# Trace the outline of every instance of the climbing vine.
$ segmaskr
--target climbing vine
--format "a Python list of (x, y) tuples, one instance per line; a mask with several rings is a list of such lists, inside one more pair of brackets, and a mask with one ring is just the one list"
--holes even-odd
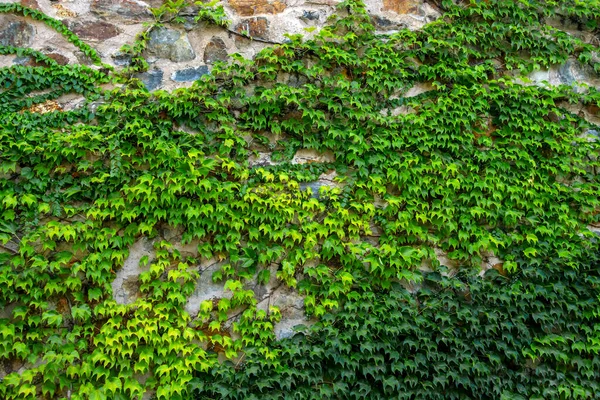
[[(600, 2), (534, 0), (440, 1), (444, 15), (419, 31), (379, 35), (360, 1), (347, 0), (339, 4), (338, 15), (309, 41), (292, 34), (286, 43), (263, 49), (252, 61), (236, 55), (230, 63), (220, 63), (188, 89), (148, 92), (131, 74), (144, 69), (145, 33), (127, 49), (135, 60), (128, 71), (113, 70), (59, 21), (17, 4), (0, 4), (0, 12), (29, 16), (60, 32), (94, 61), (95, 66), (61, 65), (35, 50), (0, 46), (0, 54), (28, 55), (43, 65), (0, 68), (0, 306), (7, 317), (0, 319), (0, 356), (3, 362), (23, 361), (26, 367), (5, 376), (0, 383), (2, 398), (129, 399), (153, 391), (158, 399), (393, 398), (501, 398), (508, 399), (595, 398), (600, 396), (600, 240), (590, 229), (600, 224), (599, 128), (583, 117), (598, 116), (600, 92), (594, 87), (535, 85), (527, 78), (533, 72), (572, 62), (599, 71), (597, 45), (548, 24), (553, 20), (574, 21), (592, 36), (598, 33)], [(259, 308), (253, 288), (275, 279), (305, 296), (305, 312), (317, 322), (292, 338), (276, 341), (272, 327), (281, 319), (281, 310)], [(124, 306), (113, 299), (111, 284), (133, 245), (144, 237), (153, 244), (152, 256), (142, 258), (138, 300)], [(213, 277), (232, 297), (203, 301), (196, 316), (183, 311), (199, 277), (198, 266), (213, 259), (221, 263)], [(86, 98), (85, 105), (70, 111), (35, 112), (31, 107), (77, 92)], [(168, 1), (155, 11), (156, 23), (179, 22), (185, 1)], [(291, 162), (298, 149), (328, 154), (331, 161), (301, 164)], [(197, 18), (224, 25), (223, 9), (212, 3), (202, 6)], [(247, 160), (258, 152), (269, 153), (272, 163), (256, 166)], [(336, 177), (317, 191), (305, 187), (325, 174)], [(179, 231), (180, 242), (165, 239), (164, 230)], [(179, 250), (182, 244), (196, 249), (192, 256)], [(414, 85), (430, 89), (408, 96)], [(501, 262), (481, 269), (492, 256)]]

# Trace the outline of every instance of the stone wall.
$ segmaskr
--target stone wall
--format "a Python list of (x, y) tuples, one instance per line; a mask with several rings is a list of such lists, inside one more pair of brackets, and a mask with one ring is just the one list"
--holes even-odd
[[(139, 76), (150, 90), (162, 89), (171, 90), (178, 87), (187, 86), (204, 74), (210, 73), (211, 65), (217, 60), (227, 60), (230, 54), (237, 53), (249, 58), (271, 43), (280, 43), (286, 40), (285, 34), (314, 35), (336, 11), (337, 0), (224, 0), (223, 4), (230, 23), (228, 28), (221, 28), (202, 23), (194, 23), (194, 9), (184, 10), (183, 15), (187, 22), (183, 26), (167, 24), (151, 31), (146, 55), (150, 66), (149, 70)], [(122, 45), (133, 42), (136, 35), (148, 28), (145, 24), (155, 20), (150, 8), (161, 6), (162, 0), (8, 0), (39, 10), (52, 17), (61, 20), (82, 39), (96, 49), (105, 63), (120, 67), (126, 66), (130, 60), (119, 51)], [(44, 52), (62, 63), (87, 63), (85, 57), (59, 34), (31, 19), (3, 14), (0, 18), (0, 44), (28, 47)], [(380, 31), (393, 31), (402, 28), (417, 29), (439, 16), (438, 12), (422, 0), (366, 0), (367, 7)], [(0, 57), (0, 66), (32, 63), (28, 58)], [(250, 40), (241, 36), (242, 31), (248, 34), (256, 40)]]
[[(237, 53), (250, 58), (270, 43), (280, 43), (286, 40), (285, 34), (314, 35), (336, 11), (337, 0), (224, 0), (224, 7), (230, 22), (228, 29), (193, 22), (194, 9), (184, 13), (187, 21), (184, 25), (166, 24), (150, 31), (146, 56), (150, 70), (138, 75), (149, 90), (163, 89), (168, 90), (187, 86), (204, 74), (209, 74), (215, 61), (227, 61), (232, 53)], [(155, 20), (150, 8), (160, 6), (162, 0), (8, 0), (36, 9), (62, 21), (83, 40), (98, 51), (103, 62), (123, 69), (131, 60), (119, 50), (124, 44), (132, 43), (136, 35), (148, 28), (148, 23)], [(43, 52), (61, 64), (90, 62), (81, 52), (55, 31), (29, 18), (10, 15), (0, 15), (0, 44), (32, 48)], [(439, 12), (423, 0), (366, 0), (367, 8), (378, 30), (383, 33), (395, 31), (402, 28), (418, 29), (439, 16)], [(278, 339), (292, 334), (294, 325), (311, 323), (304, 318), (302, 297), (283, 286), (273, 278), (267, 285), (255, 288), (260, 308), (272, 305), (281, 307), (283, 321), (274, 328)], [(141, 238), (130, 250), (130, 254), (113, 283), (113, 294), (116, 301), (122, 304), (132, 303), (138, 296), (140, 267), (139, 262), (143, 256), (153, 257), (153, 243)], [(549, 71), (540, 71), (530, 77), (533, 84), (578, 84), (582, 81), (600, 87), (596, 74), (573, 60), (562, 66)], [(201, 276), (194, 294), (189, 298), (186, 310), (193, 316), (197, 314), (201, 301), (230, 296), (221, 286), (212, 283), (211, 274), (220, 264), (214, 260), (199, 266)], [(293, 158), (292, 163), (321, 162), (334, 162), (333, 154), (319, 154), (301, 149)], [(316, 197), (322, 186), (337, 186), (334, 170), (321, 175), (318, 181), (303, 185), (303, 189), (310, 188)], [(269, 152), (256, 151), (249, 161), (250, 167), (273, 164)], [(35, 65), (35, 61), (27, 57), (0, 56), (0, 67), (16, 64)], [(63, 96), (49, 107), (67, 109), (75, 107), (82, 99), (75, 96)], [(501, 261), (491, 254), (482, 263), (482, 271), (501, 265)], [(406, 96), (414, 96), (432, 89), (431, 84), (421, 84), (409, 90)], [(439, 261), (452, 268), (452, 264), (442, 252), (437, 255)], [(177, 248), (177, 235), (165, 234), (161, 237), (174, 241)], [(178, 246), (181, 252), (197, 252), (193, 247)], [(244, 31), (257, 40), (250, 40), (239, 35)], [(378, 236), (375, 228), (372, 240), (376, 244)], [(593, 115), (585, 115), (594, 122), (599, 123)], [(390, 110), (399, 113), (411, 110)], [(588, 113), (582, 109), (573, 112)]]

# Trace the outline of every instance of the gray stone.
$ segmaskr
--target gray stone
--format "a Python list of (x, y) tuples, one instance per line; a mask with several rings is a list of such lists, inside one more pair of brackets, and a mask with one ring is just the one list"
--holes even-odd
[(99, 16), (110, 19), (117, 19), (129, 23), (141, 22), (153, 19), (153, 15), (149, 9), (149, 6), (145, 2), (137, 0), (94, 0), (90, 7), (90, 11)]
[(117, 54), (112, 55), (112, 58), (115, 65), (120, 66), (126, 66), (130, 65), (132, 61), (132, 57), (130, 54), (119, 52), (115, 53)]
[(151, 258), (153, 253), (152, 248), (152, 244), (145, 238), (137, 241), (129, 250), (129, 255), (121, 268), (117, 271), (115, 280), (112, 283), (113, 299), (119, 304), (129, 304), (135, 301), (139, 296), (139, 284), (138, 277), (147, 267), (140, 267), (140, 260), (145, 256)]
[(0, 45), (6, 46), (23, 47), (29, 47), (32, 43), (33, 38), (35, 34), (35, 28), (31, 24), (21, 21), (17, 21), (15, 20), (11, 21), (7, 18), (0, 18), (0, 26), (4, 27), (0, 29)]
[(198, 80), (201, 76), (209, 73), (208, 66), (197, 66), (199, 67), (185, 69), (176, 71), (172, 74), (171, 79), (177, 82), (187, 82), (194, 81)]
[(226, 298), (231, 298), (233, 294), (229, 291), (225, 291), (223, 283), (214, 283), (212, 279), (212, 274), (221, 268), (225, 262), (218, 262), (212, 259), (200, 266), (199, 270), (200, 276), (196, 284), (194, 293), (189, 297), (184, 309), (194, 318), (199, 312), (201, 303), (206, 300)]
[(567, 62), (558, 69), (558, 76), (561, 83), (568, 85), (572, 85), (584, 82), (589, 82), (598, 77), (597, 76), (594, 71), (591, 67), (587, 65), (583, 65), (577, 61), (570, 58)]
[(307, 21), (315, 21), (319, 20), (320, 15), (319, 12), (311, 10), (304, 10), (302, 16), (301, 15), (300, 19), (306, 22)]
[(26, 65), (32, 61), (31, 57), (27, 56), (17, 56), (19, 57), (15, 57), (13, 61), (13, 64), (20, 65)]
[(162, 70), (158, 69), (155, 69), (139, 74), (138, 73), (135, 77), (139, 79), (143, 82), (145, 86), (148, 91), (153, 91), (161, 86), (164, 74)]
[(308, 83), (308, 79), (306, 76), (295, 74), (294, 74), (289, 77), (288, 82), (287, 82), (289, 86), (294, 87), (300, 87), (305, 84)]
[(309, 187), (311, 190), (311, 197), (314, 198), (319, 198), (319, 192), (320, 188), (324, 186), (329, 186), (319, 181), (314, 181), (316, 182), (303, 182), (299, 184), (300, 189), (304, 191), (308, 189)]
[(160, 27), (152, 30), (149, 35), (149, 39), (147, 49), (150, 53), (160, 58), (165, 58), (175, 62), (192, 61), (196, 56), (196, 55), (186, 35), (176, 30), (163, 27)]
[(212, 37), (211, 41), (206, 45), (204, 52), (204, 62), (207, 64), (211, 64), (217, 61), (226, 61), (230, 58), (227, 52), (227, 47), (222, 39), (218, 37)]

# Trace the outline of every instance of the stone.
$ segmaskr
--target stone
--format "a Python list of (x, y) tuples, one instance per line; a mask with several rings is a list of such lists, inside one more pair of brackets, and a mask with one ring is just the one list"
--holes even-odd
[(188, 68), (181, 70), (176, 71), (172, 74), (171, 79), (177, 82), (189, 82), (198, 80), (201, 76), (209, 73), (208, 66), (199, 66), (194, 68)]
[(240, 16), (252, 16), (262, 14), (277, 14), (286, 9), (286, 4), (277, 0), (270, 2), (267, 0), (229, 0), (230, 7)]
[(58, 53), (50, 53), (45, 55), (47, 56), (55, 61), (60, 65), (65, 65), (69, 64), (69, 59), (63, 55)]
[(103, 21), (86, 21), (84, 22), (77, 22), (69, 24), (69, 28), (78, 36), (82, 39), (94, 41), (103, 41), (118, 36), (122, 31), (116, 26)]
[(114, 299), (118, 304), (129, 304), (135, 301), (140, 296), (139, 289), (138, 277), (147, 267), (140, 266), (141, 259), (146, 255), (150, 260), (153, 255), (152, 243), (144, 238), (137, 241), (129, 250), (129, 254), (122, 267), (117, 271), (116, 276), (111, 285)]
[(335, 158), (334, 154), (330, 151), (326, 151), (321, 153), (315, 150), (311, 149), (301, 149), (296, 152), (291, 162), (293, 164), (321, 163), (331, 163), (335, 162)]
[(375, 26), (380, 30), (384, 31), (391, 30), (395, 30), (403, 28), (407, 28), (405, 24), (396, 22), (382, 16), (377, 15), (373, 15), (372, 17), (372, 21)]
[(291, 74), (287, 81), (287, 84), (292, 87), (300, 87), (305, 84), (308, 83), (308, 79), (306, 76), (297, 74)]
[(27, 7), (38, 10), (40, 10), (40, 7), (37, 1), (38, 0), (21, 0), (21, 5)]
[(17, 56), (19, 57), (15, 57), (13, 61), (13, 64), (20, 65), (29, 65), (35, 61), (31, 57), (27, 56)]
[(74, 18), (78, 16), (75, 12), (65, 7), (61, 4), (53, 4), (52, 7), (56, 9), (56, 14), (58, 17), (65, 18)]
[(267, 19), (263, 17), (252, 18), (246, 19), (242, 21), (235, 27), (235, 31), (239, 33), (243, 33), (247, 34), (251, 37), (256, 38), (260, 38), (264, 39), (266, 34), (268, 30), (269, 23)]
[(561, 83), (568, 85), (577, 85), (586, 82), (590, 82), (598, 78), (593, 69), (589, 65), (584, 65), (573, 59), (569, 59), (567, 62), (558, 69), (558, 77)]
[(311, 198), (320, 198), (319, 194), (320, 188), (324, 186), (328, 187), (329, 185), (319, 181), (314, 181), (316, 182), (305, 182), (299, 183), (299, 186), (301, 190), (305, 191), (309, 189), (310, 187), (311, 193)]
[(223, 266), (225, 262), (219, 262), (214, 259), (211, 259), (199, 267), (199, 278), (196, 284), (195, 291), (188, 298), (188, 300), (184, 308), (193, 318), (199, 313), (201, 303), (206, 300), (210, 300), (233, 297), (231, 291), (226, 291), (224, 288), (224, 283), (214, 283), (212, 279), (212, 274)]
[(179, 62), (190, 61), (196, 58), (196, 55), (188, 39), (187, 35), (175, 30), (163, 27), (160, 27), (150, 32), (147, 46), (147, 50), (152, 54), (160, 58), (164, 58), (169, 59), (174, 62)]
[(422, 0), (383, 0), (383, 11), (392, 11), (398, 14), (415, 14), (419, 12), (419, 7), (422, 3)]
[(210, 42), (206, 46), (204, 52), (204, 62), (207, 64), (212, 64), (216, 61), (227, 61), (229, 58), (226, 45), (222, 39), (218, 37), (212, 37)]
[(319, 12), (311, 10), (304, 10), (302, 16), (300, 16), (300, 19), (306, 22), (307, 21), (315, 21), (319, 20), (320, 16)]
[(320, 190), (323, 186), (328, 189), (339, 188), (343, 186), (340, 182), (336, 181), (337, 174), (335, 170), (330, 171), (320, 175), (318, 181), (308, 182), (303, 182), (299, 184), (300, 190), (306, 190), (310, 188), (312, 198), (320, 198)]
[(90, 11), (95, 14), (102, 17), (112, 19), (116, 18), (126, 23), (133, 23), (145, 21), (153, 19), (153, 15), (150, 10), (148, 4), (142, 1), (136, 0), (94, 0), (90, 7)]
[(148, 91), (153, 91), (161, 86), (164, 74), (162, 70), (158, 69), (154, 69), (143, 73), (136, 74), (135, 77), (141, 80), (144, 85)]
[(132, 61), (132, 57), (130, 54), (119, 52), (116, 53), (111, 56), (112, 60), (113, 58), (113, 63), (118, 66), (126, 66), (130, 65)]
[(23, 21), (15, 20), (11, 20), (8, 18), (0, 18), (0, 26), (4, 27), (0, 29), (0, 45), (6, 46), (23, 47), (29, 47), (32, 43), (35, 32), (34, 26)]

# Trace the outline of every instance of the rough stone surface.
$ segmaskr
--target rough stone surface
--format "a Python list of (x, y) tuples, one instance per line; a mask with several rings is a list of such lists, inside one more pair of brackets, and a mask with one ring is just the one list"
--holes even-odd
[(60, 65), (66, 65), (69, 63), (69, 59), (63, 55), (58, 53), (50, 53), (45, 55), (47, 55), (47, 56), (55, 61)]
[(230, 58), (227, 51), (227, 47), (222, 39), (218, 37), (212, 37), (210, 41), (206, 46), (204, 52), (204, 62), (207, 64), (211, 64), (217, 61), (226, 61)]
[[(241, 22), (235, 27), (235, 31), (239, 33), (245, 33), (254, 38), (266, 38), (267, 30), (268, 32), (269, 23), (268, 19), (264, 17), (247, 18)], [(235, 38), (238, 39), (244, 40), (245, 39), (239, 38)]]
[(332, 152), (328, 151), (321, 153), (311, 149), (302, 149), (297, 151), (292, 160), (291, 163), (295, 164), (318, 163), (331, 163), (335, 162), (335, 157)]
[(161, 86), (164, 74), (163, 70), (158, 69), (154, 69), (137, 75), (135, 77), (141, 80), (145, 86), (148, 91), (152, 91), (159, 88)]
[(171, 79), (177, 82), (189, 82), (194, 81), (198, 79), (203, 75), (209, 74), (208, 66), (197, 66), (199, 67), (185, 69), (176, 71), (172, 74)]
[(398, 14), (402, 14), (419, 13), (419, 7), (423, 1), (420, 0), (383, 0), (383, 11), (392, 11)]
[(225, 262), (219, 262), (214, 259), (211, 259), (199, 267), (199, 272), (200, 276), (197, 282), (194, 293), (189, 297), (184, 310), (194, 317), (199, 313), (201, 303), (206, 300), (225, 298), (231, 298), (232, 294), (225, 291), (223, 283), (214, 283), (212, 280), (212, 274), (221, 268)]
[(101, 21), (86, 21), (84, 22), (76, 22), (69, 24), (69, 28), (82, 39), (94, 41), (103, 41), (118, 36), (122, 31), (116, 26), (107, 22)]
[(593, 69), (593, 68), (588, 65), (583, 65), (576, 60), (570, 59), (562, 66), (558, 70), (558, 77), (561, 83), (568, 85), (578, 85), (584, 82), (589, 82), (593, 84), (598, 78), (598, 76)]
[(66, 7), (61, 4), (53, 4), (52, 6), (56, 11), (56, 15), (57, 17), (66, 18), (74, 18), (78, 16), (78, 14), (72, 10)]
[(24, 21), (16, 20), (6, 16), (0, 16), (0, 45), (6, 46), (27, 47), (31, 45), (35, 34), (35, 30), (34, 26)]
[(273, 1), (263, 0), (229, 0), (229, 5), (239, 16), (250, 16), (262, 14), (276, 14), (280, 13), (286, 9), (286, 4), (277, 0)]
[(113, 63), (118, 66), (127, 66), (131, 64), (132, 60), (132, 56), (128, 54), (120, 52), (113, 54), (112, 57)]
[(113, 297), (118, 304), (129, 304), (135, 301), (138, 296), (139, 285), (138, 276), (146, 269), (140, 266), (141, 257), (148, 256), (150, 261), (153, 255), (153, 250), (151, 242), (146, 239), (140, 239), (129, 249), (129, 255), (125, 261), (123, 267), (117, 271), (116, 277), (112, 284)]
[(113, 19), (117, 19), (126, 23), (132, 23), (150, 20), (154, 17), (153, 16), (149, 9), (149, 5), (143, 1), (135, 0), (94, 0), (92, 3), (90, 8), (91, 12), (97, 15), (111, 20)]
[(163, 27), (160, 27), (151, 31), (150, 33), (147, 48), (148, 52), (159, 58), (169, 59), (174, 62), (179, 62), (190, 61), (194, 59), (196, 55), (186, 35), (176, 30)]
[(21, 5), (25, 6), (33, 9), (40, 10), (40, 7), (37, 1), (38, 0), (21, 0)]
[(306, 22), (311, 21), (318, 21), (320, 18), (320, 13), (316, 11), (312, 10), (304, 10), (302, 14), (301, 19)]

